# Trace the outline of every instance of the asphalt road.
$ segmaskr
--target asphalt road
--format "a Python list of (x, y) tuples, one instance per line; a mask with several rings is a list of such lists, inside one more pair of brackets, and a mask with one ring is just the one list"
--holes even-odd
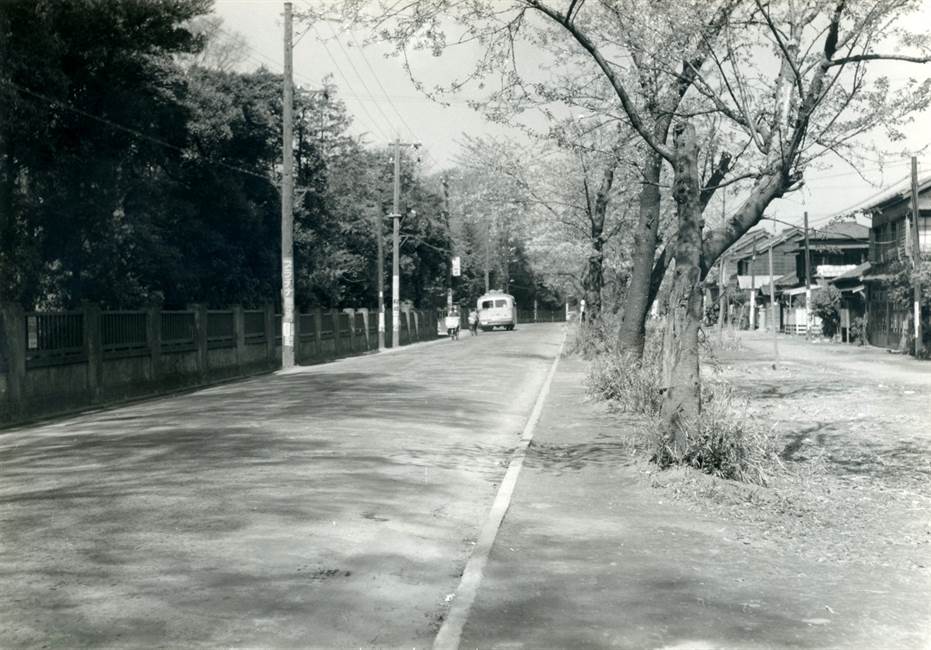
[(540, 325), (415, 346), (387, 354), (361, 357), (0, 433), (0, 647), (426, 646), (432, 640), (531, 408), (562, 338), (561, 325)]

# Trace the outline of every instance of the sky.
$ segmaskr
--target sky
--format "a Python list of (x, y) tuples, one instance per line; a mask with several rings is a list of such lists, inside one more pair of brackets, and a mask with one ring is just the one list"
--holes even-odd
[[(331, 74), (341, 97), (355, 120), (353, 132), (364, 135), (368, 144), (381, 145), (398, 138), (405, 142), (420, 142), (425, 173), (452, 167), (457, 159), (463, 134), (521, 138), (519, 130), (490, 122), (466, 104), (467, 97), (460, 97), (445, 107), (422, 95), (414, 86), (398, 57), (391, 56), (387, 46), (363, 46), (362, 33), (338, 36), (334, 26), (323, 22), (310, 27), (295, 21), (293, 62), (295, 84), (310, 88), (320, 87), (323, 79)], [(801, 223), (803, 211), (807, 211), (814, 226), (888, 191), (890, 186), (907, 180), (910, 168), (906, 155), (887, 161), (882, 172), (878, 164), (864, 170), (865, 181), (847, 165), (837, 164), (828, 169), (807, 171), (805, 188), (771, 204), (766, 214), (791, 223)], [(241, 34), (249, 45), (242, 67), (248, 70), (262, 65), (276, 72), (283, 71), (283, 2), (279, 0), (216, 0), (214, 12), (224, 20), (224, 29)], [(475, 53), (463, 48), (437, 58), (426, 52), (409, 52), (412, 71), (428, 85), (448, 79), (450, 73), (468, 70)], [(931, 175), (931, 110), (917, 115), (905, 142), (897, 143), (896, 149), (917, 154), (920, 176)], [(908, 76), (931, 77), (931, 65), (886, 62), (883, 72), (893, 79)], [(925, 24), (931, 24), (931, 0), (924, 0), (921, 16)], [(294, 0), (296, 13), (314, 0)]]

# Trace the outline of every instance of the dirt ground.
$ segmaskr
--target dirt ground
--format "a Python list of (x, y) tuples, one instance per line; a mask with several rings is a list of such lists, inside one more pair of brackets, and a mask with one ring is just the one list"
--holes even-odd
[[(728, 507), (747, 524), (742, 533), (751, 544), (772, 541), (827, 562), (867, 564), (913, 571), (916, 575), (931, 576), (931, 364), (877, 349), (805, 340), (798, 337), (778, 337), (780, 360), (775, 370), (772, 338), (747, 332), (718, 354), (718, 359), (704, 368), (710, 376), (728, 381), (749, 398), (748, 414), (773, 427), (786, 469), (766, 491), (710, 481), (701, 488), (706, 498), (694, 501), (704, 507)], [(735, 507), (742, 499), (754, 507)]]

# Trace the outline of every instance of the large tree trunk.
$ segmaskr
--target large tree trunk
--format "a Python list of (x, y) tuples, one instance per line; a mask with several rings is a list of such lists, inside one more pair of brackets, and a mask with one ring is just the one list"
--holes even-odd
[(660, 191), (659, 184), (662, 159), (659, 154), (651, 150), (646, 156), (643, 173), (644, 177), (639, 200), (639, 218), (634, 240), (631, 278), (625, 300), (622, 322), (619, 329), (618, 339), (619, 347), (622, 351), (634, 355), (638, 358), (642, 356), (645, 336), (645, 324), (650, 305), (650, 282), (657, 242), (660, 216)]
[(701, 262), (701, 218), (699, 178), (697, 161), (698, 148), (694, 127), (685, 122), (675, 127), (675, 170), (674, 195), (677, 205), (678, 229), (673, 282), (669, 293), (663, 362), (668, 381), (661, 410), (661, 425), (674, 459), (679, 458), (687, 446), (686, 424), (697, 419), (701, 410), (700, 389), (699, 331), (702, 317)]

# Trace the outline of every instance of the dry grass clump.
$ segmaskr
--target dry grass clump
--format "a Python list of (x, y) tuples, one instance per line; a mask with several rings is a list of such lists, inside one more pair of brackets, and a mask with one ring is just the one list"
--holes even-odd
[(616, 352), (612, 352), (594, 358), (586, 381), (587, 388), (590, 394), (609, 403), (610, 408), (617, 411), (652, 416), (658, 415), (662, 399), (659, 370), (657, 366), (636, 360), (631, 356)]
[(607, 402), (611, 408), (617, 411), (654, 417), (659, 414), (662, 398), (660, 349), (661, 339), (657, 335), (647, 339), (642, 360), (621, 352), (614, 347), (607, 349), (594, 356), (586, 380), (586, 384), (590, 394)]
[(723, 383), (710, 383), (703, 386), (702, 409), (699, 418), (681, 423), (687, 431), (687, 444), (685, 452), (678, 457), (674, 454), (665, 437), (657, 436), (658, 447), (654, 457), (661, 466), (678, 465), (688, 466), (715, 477), (765, 486), (782, 467), (777, 438), (773, 431), (748, 414), (746, 399), (737, 396), (731, 386)]
[[(702, 413), (696, 420), (682, 422), (687, 431), (687, 449), (680, 455), (675, 455), (661, 429), (659, 420), (665, 388), (662, 377), (662, 323), (652, 323), (641, 360), (617, 350), (611, 324), (600, 321), (583, 325), (576, 336), (577, 348), (592, 360), (585, 383), (590, 395), (605, 402), (614, 411), (646, 416), (650, 421), (637, 437), (635, 448), (646, 450), (660, 467), (684, 466), (693, 468), (712, 476), (765, 486), (781, 466), (774, 432), (748, 413), (748, 401), (738, 396), (729, 384), (718, 381), (704, 381), (702, 385)], [(717, 354), (723, 349), (740, 344), (737, 336), (728, 337), (726, 328), (723, 344), (708, 337), (702, 341), (702, 355), (706, 364), (717, 367)]]

